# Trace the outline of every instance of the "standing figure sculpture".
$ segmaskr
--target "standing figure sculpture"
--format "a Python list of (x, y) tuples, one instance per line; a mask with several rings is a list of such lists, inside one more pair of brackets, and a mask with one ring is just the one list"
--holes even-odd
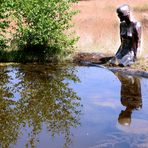
[(120, 34), (121, 44), (115, 56), (115, 57), (110, 60), (110, 63), (114, 65), (127, 66), (133, 64), (133, 63), (137, 58), (140, 54), (141, 35), (141, 26), (140, 22), (138, 22), (134, 20), (132, 20), (132, 18), (130, 14), (130, 7), (126, 4), (124, 4), (117, 8), (117, 13), (120, 20)]

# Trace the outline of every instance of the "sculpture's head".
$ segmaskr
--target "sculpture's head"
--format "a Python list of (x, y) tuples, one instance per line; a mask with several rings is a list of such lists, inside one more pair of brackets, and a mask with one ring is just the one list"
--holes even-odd
[(128, 22), (129, 20), (130, 22), (130, 9), (129, 5), (125, 4), (124, 4), (120, 6), (119, 6), (116, 11), (121, 22), (124, 21)]
[(132, 110), (130, 110), (126, 109), (125, 111), (121, 111), (120, 115), (119, 113), (118, 122), (119, 124), (125, 126), (129, 126), (131, 123), (131, 118)]

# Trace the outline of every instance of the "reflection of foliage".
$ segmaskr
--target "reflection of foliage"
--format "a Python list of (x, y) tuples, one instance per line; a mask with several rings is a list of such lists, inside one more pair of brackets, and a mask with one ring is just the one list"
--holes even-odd
[(15, 104), (11, 101), (7, 100), (2, 100), (1, 98), (0, 105), (0, 125), (1, 129), (0, 134), (0, 138), (2, 146), (3, 147), (8, 147), (8, 146), (11, 140), (12, 143), (17, 140), (18, 133), (18, 129), (19, 127), (16, 114), (15, 110), (11, 109), (10, 105)]
[(13, 144), (14, 141), (16, 141), (18, 134), (18, 128), (16, 112), (15, 110), (10, 107), (13, 105), (15, 105), (15, 102), (11, 100), (8, 99), (11, 98), (13, 94), (11, 92), (11, 88), (8, 86), (7, 85), (10, 81), (9, 82), (10, 78), (7, 74), (8, 71), (5, 69), (1, 68), (0, 71), (0, 80), (1, 78), (0, 85), (0, 130), (0, 140), (3, 147), (8, 147), (8, 146), (11, 140)]
[[(71, 143), (71, 138), (70, 127), (76, 127), (79, 123), (79, 116), (80, 112), (78, 108), (80, 106), (79, 99), (80, 99), (73, 90), (69, 86), (69, 81), (77, 82), (79, 81), (74, 72), (74, 68), (67, 67), (63, 66), (54, 66), (54, 67), (47, 65), (48, 66), (38, 65), (22, 65), (15, 69), (17, 71), (15, 84), (11, 86), (7, 84), (8, 87), (3, 88), (3, 91), (7, 90), (15, 96), (15, 92), (19, 93), (19, 99), (16, 103), (8, 98), (7, 100), (2, 97), (1, 105), (5, 106), (6, 110), (1, 108), (0, 113), (1, 119), (3, 119), (1, 123), (3, 128), (0, 135), (1, 139), (1, 143), (3, 147), (8, 146), (11, 142), (16, 142), (18, 134), (18, 126), (22, 125), (25, 126), (29, 125), (30, 129), (32, 129), (31, 134), (31, 144), (33, 147), (35, 140), (36, 135), (42, 130), (43, 123), (45, 123), (48, 129), (51, 133), (53, 137), (55, 134), (59, 134), (61, 133), (65, 135), (65, 148)], [(15, 133), (13, 139), (6, 141), (5, 139), (11, 132), (11, 131)], [(9, 132), (4, 135), (3, 134), (6, 128)], [(9, 76), (5, 81), (5, 83), (9, 83)], [(4, 82), (0, 85), (4, 87)], [(15, 104), (15, 107), (10, 106)], [(1, 80), (3, 81), (3, 74)]]

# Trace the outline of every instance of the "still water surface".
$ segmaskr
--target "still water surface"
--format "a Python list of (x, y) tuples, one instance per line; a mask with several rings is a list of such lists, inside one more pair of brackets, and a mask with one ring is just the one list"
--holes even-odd
[(25, 65), (16, 65), (0, 67), (0, 146), (3, 148), (23, 148), (27, 147), (48, 148), (130, 148), (148, 148), (148, 79), (123, 75), (119, 73), (113, 73), (105, 69), (94, 67), (82, 67), (70, 65), (45, 65), (27, 64)]

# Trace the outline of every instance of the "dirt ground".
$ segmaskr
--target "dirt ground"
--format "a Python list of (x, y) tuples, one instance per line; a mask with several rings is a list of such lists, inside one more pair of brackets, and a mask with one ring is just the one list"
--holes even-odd
[[(94, 64), (98, 64), (103, 65), (109, 67), (111, 67), (107, 64), (110, 59), (115, 55), (111, 54), (107, 54), (99, 53), (94, 52), (96, 53), (90, 52), (92, 53), (88, 52), (81, 52), (77, 53), (74, 57), (74, 62), (78, 63), (85, 62), (90, 62)], [(137, 61), (136, 60), (134, 64), (129, 67), (130, 66), (124, 67), (115, 66), (115, 68), (125, 69), (129, 69), (131, 71), (135, 71), (148, 72), (148, 58), (141, 58), (143, 57), (139, 58)]]

